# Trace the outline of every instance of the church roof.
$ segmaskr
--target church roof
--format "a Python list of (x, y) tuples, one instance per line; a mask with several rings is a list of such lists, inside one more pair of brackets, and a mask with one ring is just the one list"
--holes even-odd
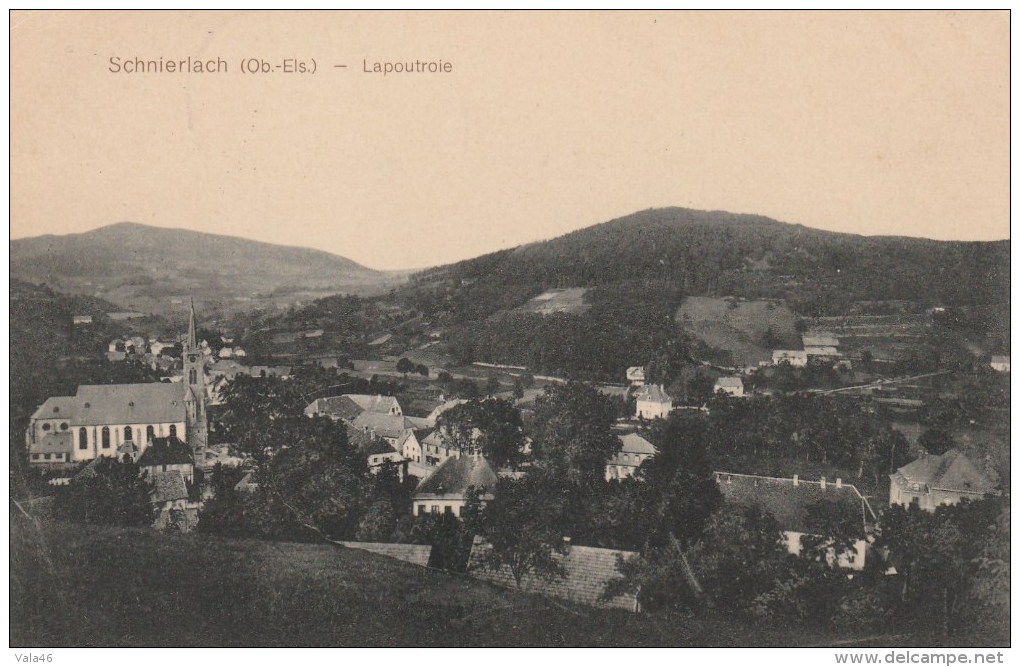
[(143, 424), (182, 422), (186, 420), (185, 396), (187, 388), (175, 383), (139, 383), (111, 385), (80, 385), (76, 397), (76, 411), (74, 425)]
[(76, 397), (72, 396), (58, 396), (48, 398), (33, 414), (31, 419), (64, 419), (73, 420), (75, 415), (77, 406)]
[(195, 465), (191, 448), (176, 437), (158, 437), (152, 438), (149, 445), (138, 459), (137, 464), (141, 467), (187, 464)]

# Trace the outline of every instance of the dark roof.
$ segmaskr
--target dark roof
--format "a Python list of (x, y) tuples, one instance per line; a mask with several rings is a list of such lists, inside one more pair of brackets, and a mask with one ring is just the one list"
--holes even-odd
[[(620, 608), (636, 612), (637, 602), (634, 593), (626, 593), (609, 600), (601, 599), (609, 582), (622, 576), (617, 569), (618, 559), (628, 560), (638, 556), (634, 552), (579, 546), (573, 546), (565, 553), (553, 552), (553, 559), (563, 568), (565, 576), (549, 579), (530, 573), (525, 575), (521, 583), (521, 590), (569, 600), (592, 606)], [(476, 537), (470, 555), (468, 569), (473, 576), (509, 588), (514, 588), (516, 583), (508, 567), (493, 570), (483, 566), (485, 557), (491, 548), (481, 537)]]
[(48, 398), (33, 414), (31, 419), (63, 419), (70, 420), (74, 418), (76, 412), (77, 404), (76, 397), (72, 396), (58, 396)]
[(147, 424), (186, 422), (185, 393), (187, 388), (178, 383), (145, 383), (106, 385), (81, 385), (77, 392), (74, 425)]
[(148, 478), (153, 486), (150, 496), (150, 503), (161, 503), (188, 498), (187, 486), (181, 471), (164, 471), (159, 471), (151, 473)]
[(721, 472), (715, 472), (716, 479), (725, 501), (746, 506), (757, 506), (773, 515), (783, 531), (810, 533), (806, 525), (806, 509), (814, 503), (823, 500), (846, 504), (861, 513), (862, 525), (875, 520), (875, 515), (870, 506), (853, 485), (828, 481), (823, 489), (821, 482)]
[(491, 493), (496, 486), (497, 476), (483, 456), (464, 455), (459, 457), (451, 457), (442, 462), (432, 474), (420, 482), (414, 493), (414, 498), (425, 497), (450, 497), (461, 498), (465, 496), (469, 487), (474, 487), (480, 491)]
[(185, 464), (194, 465), (194, 458), (191, 448), (176, 437), (151, 438), (150, 443), (138, 459), (137, 463), (140, 467)]
[(69, 431), (50, 433), (32, 443), (29, 448), (31, 453), (70, 453), (73, 451), (72, 446), (72, 436)]
[(671, 398), (662, 387), (655, 385), (644, 385), (635, 392), (635, 399), (639, 401), (644, 401), (665, 404), (673, 402)]
[(336, 419), (341, 419), (349, 422), (353, 420), (364, 411), (359, 405), (347, 396), (337, 396), (318, 399), (305, 408), (305, 414), (327, 416)]
[(994, 482), (986, 475), (977, 469), (969, 459), (957, 449), (953, 448), (940, 455), (925, 454), (918, 459), (900, 468), (894, 476), (898, 476), (908, 483), (919, 483), (931, 489), (949, 490), (980, 494), (994, 492)]

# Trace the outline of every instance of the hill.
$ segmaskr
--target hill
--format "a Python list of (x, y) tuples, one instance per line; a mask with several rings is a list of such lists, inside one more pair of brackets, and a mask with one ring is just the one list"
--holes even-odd
[(779, 646), (816, 645), (852, 638), (820, 635), (807, 629), (762, 630), (720, 619), (690, 618), (670, 623), (620, 610), (599, 610), (501, 589), (465, 576), (419, 567), (374, 554), (319, 544), (276, 543), (196, 535), (168, 536), (148, 530), (50, 524), (37, 529), (11, 511), (10, 646), (288, 646), (292, 647), (417, 646)]
[[(809, 318), (853, 314), (885, 314), (891, 309), (919, 313), (935, 306), (1000, 311), (1009, 304), (1009, 242), (950, 242), (904, 237), (871, 237), (822, 231), (758, 216), (669, 208), (644, 211), (552, 239), (421, 272), (396, 294), (406, 308), (422, 313), (432, 326), (446, 329), (453, 359), (528, 365), (533, 371), (618, 378), (627, 365), (648, 363), (686, 325), (690, 333), (703, 335), (698, 344), (720, 342), (731, 347), (721, 351), (737, 360), (760, 356), (765, 331), (720, 330), (719, 317), (675, 323), (674, 317), (684, 297), (726, 297), (782, 303), (796, 316)], [(543, 315), (524, 305), (546, 291), (570, 289), (591, 308)], [(788, 317), (783, 332), (773, 331), (783, 340), (790, 338)]]
[(12, 275), (31, 282), (47, 284), (65, 292), (96, 295), (144, 312), (169, 312), (172, 302), (192, 295), (201, 299), (205, 308), (237, 309), (250, 307), (253, 302), (291, 303), (337, 293), (378, 294), (404, 280), (400, 273), (374, 271), (340, 256), (310, 249), (269, 244), (239, 238), (178, 229), (159, 228), (133, 223), (118, 223), (80, 234), (38, 236), (10, 241)]

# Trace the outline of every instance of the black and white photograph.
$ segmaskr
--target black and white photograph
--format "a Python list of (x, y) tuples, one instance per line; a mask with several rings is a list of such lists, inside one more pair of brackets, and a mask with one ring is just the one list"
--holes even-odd
[[(524, 11), (16, 10), (9, 12), (9, 659), (17, 662), (137, 664), (161, 649), (232, 649), (225, 653), (160, 653), (159, 661), (224, 662), (242, 648), (288, 648), (273, 661), (338, 665), (356, 648), (658, 648), (623, 658), (669, 664), (764, 660), (766, 664), (1007, 664), (1011, 655), (1010, 11)], [(438, 664), (470, 655), (446, 651), (421, 657)], [(467, 659), (517, 661), (504, 650)]]

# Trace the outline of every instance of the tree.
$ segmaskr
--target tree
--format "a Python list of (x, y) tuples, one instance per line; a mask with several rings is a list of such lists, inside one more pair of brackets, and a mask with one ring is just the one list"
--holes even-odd
[(864, 528), (861, 508), (847, 503), (821, 499), (808, 506), (805, 511), (805, 524), (811, 533), (801, 537), (803, 556), (820, 563), (836, 566), (840, 557), (854, 554), (857, 541), (864, 538)]
[(246, 519), (245, 508), (246, 493), (235, 490), (235, 486), (245, 474), (244, 469), (224, 466), (218, 462), (214, 467), (210, 479), (210, 486), (213, 492), (213, 497), (205, 501), (199, 513), (198, 532), (234, 536), (243, 536), (250, 535), (251, 531)]
[(407, 359), (402, 357), (398, 361), (396, 365), (396, 370), (402, 374), (406, 378), (407, 374), (415, 371), (416, 367), (414, 363)]
[(490, 374), (487, 379), (485, 387), (485, 394), (491, 395), (499, 392), (500, 388), (498, 377), (494, 374)]
[(575, 382), (562, 385), (550, 385), (536, 401), (533, 438), (533, 450), (536, 464), (544, 468), (553, 476), (571, 484), (589, 486), (604, 483), (605, 467), (607, 461), (622, 448), (619, 439), (611, 430), (615, 420), (614, 409), (609, 399), (590, 386)]
[(943, 454), (955, 445), (952, 435), (947, 429), (937, 428), (929, 428), (924, 431), (918, 439), (918, 443), (928, 454), (937, 455)]
[(690, 551), (689, 557), (694, 571), (708, 601), (715, 607), (729, 612), (750, 613), (756, 598), (773, 590), (782, 575), (788, 555), (783, 542), (782, 533), (774, 517), (755, 506), (723, 505), (712, 517), (701, 540)]
[(422, 364), (418, 364), (415, 368), (416, 373), (423, 377), (429, 377), (430, 372), (428, 367)]
[(90, 524), (133, 526), (151, 525), (154, 517), (150, 496), (151, 485), (133, 461), (119, 462), (111, 458), (101, 457), (76, 476), (68, 485), (58, 489), (55, 502), (56, 515), (65, 520)]
[(530, 475), (521, 479), (501, 478), (497, 482), (494, 499), (485, 506), (480, 516), (480, 533), (490, 545), (482, 566), (492, 570), (509, 569), (518, 587), (529, 573), (548, 579), (563, 575), (563, 569), (553, 555), (563, 549), (563, 534), (558, 525), (560, 499), (540, 475)]
[(464, 452), (480, 451), (493, 466), (500, 467), (517, 465), (522, 459), (525, 440), (520, 410), (506, 399), (487, 398), (481, 401), (475, 400), (452, 407), (440, 416), (437, 424), (449, 441)]

